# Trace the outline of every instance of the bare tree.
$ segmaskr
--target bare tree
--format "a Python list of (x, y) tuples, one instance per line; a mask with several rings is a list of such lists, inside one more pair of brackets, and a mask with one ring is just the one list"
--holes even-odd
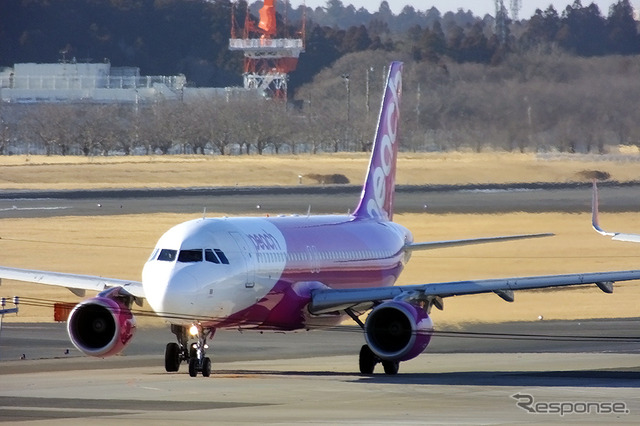
[(278, 101), (262, 100), (253, 100), (249, 99), (240, 102), (241, 119), (244, 123), (239, 134), (246, 146), (246, 152), (249, 153), (252, 146), (259, 155), (262, 155), (266, 149), (273, 146), (275, 141), (279, 139), (282, 135), (282, 115), (286, 113), (284, 104)]
[(159, 150), (162, 154), (168, 154), (174, 145), (174, 129), (172, 126), (172, 119), (171, 115), (173, 111), (171, 103), (166, 101), (161, 101), (153, 104), (144, 110), (144, 114), (141, 115), (140, 128), (140, 139), (145, 147), (147, 155)]
[(102, 150), (105, 155), (111, 150), (116, 150), (120, 151), (125, 155), (131, 155), (133, 150), (138, 142), (139, 136), (139, 106), (136, 104), (132, 106), (124, 103), (119, 105), (110, 105), (108, 111), (110, 118), (110, 126), (111, 130), (108, 145), (101, 146)]
[(4, 155), (12, 139), (15, 139), (17, 134), (17, 130), (16, 126), (17, 122), (17, 118), (11, 114), (10, 105), (0, 102), (0, 155)]
[[(30, 109), (23, 123), (28, 138), (33, 137), (42, 143), (44, 147), (46, 156), (58, 153), (64, 155), (68, 154), (69, 149), (68, 134), (71, 124), (70, 117), (74, 114), (70, 105), (54, 104), (39, 104)], [(59, 153), (57, 148), (61, 148)]]

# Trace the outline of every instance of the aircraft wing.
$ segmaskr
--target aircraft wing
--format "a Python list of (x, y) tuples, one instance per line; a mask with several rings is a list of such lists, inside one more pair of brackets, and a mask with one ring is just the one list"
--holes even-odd
[(53, 272), (4, 267), (0, 267), (0, 278), (43, 284), (59, 286), (67, 288), (77, 295), (83, 298), (85, 290), (89, 290), (101, 292), (109, 288), (117, 287), (121, 287), (133, 296), (137, 298), (145, 298), (141, 282), (108, 278), (96, 276)]
[(513, 290), (523, 290), (587, 284), (595, 284), (602, 290), (608, 293), (613, 292), (613, 282), (640, 279), (640, 270), (622, 271), (526, 277), (460, 281), (414, 285), (351, 289), (321, 289), (313, 291), (309, 311), (314, 314), (318, 314), (341, 310), (388, 300), (421, 300), (429, 302), (437, 298), (493, 292), (507, 301), (513, 301)]
[(616, 232), (609, 232), (602, 229), (599, 223), (599, 212), (598, 191), (596, 183), (596, 180), (593, 180), (592, 199), (592, 226), (594, 230), (602, 235), (607, 236), (611, 236), (613, 240), (619, 241), (636, 242), (640, 242), (640, 234), (632, 234)]
[(481, 238), (438, 241), (413, 243), (407, 245), (404, 249), (411, 250), (424, 250), (437, 249), (449, 247), (497, 242), (524, 239), (536, 238), (552, 236), (555, 234), (551, 233), (540, 233), (538, 234), (526, 234), (506, 236), (487, 237)]

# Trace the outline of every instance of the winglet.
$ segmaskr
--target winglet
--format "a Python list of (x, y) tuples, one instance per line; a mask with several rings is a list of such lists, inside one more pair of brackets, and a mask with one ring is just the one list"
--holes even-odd
[(381, 107), (369, 166), (360, 201), (354, 212), (354, 218), (373, 218), (383, 220), (392, 220), (396, 169), (396, 163), (398, 147), (398, 126), (400, 114), (399, 107), (401, 97), (402, 73), (403, 66), (402, 62), (392, 62), (390, 67)]
[(594, 230), (602, 235), (607, 236), (611, 236), (612, 240), (640, 243), (640, 234), (634, 234), (615, 232), (609, 232), (605, 231), (600, 227), (599, 220), (599, 210), (598, 191), (597, 186), (595, 178), (593, 181), (592, 200), (592, 226)]
[(616, 234), (607, 232), (601, 229), (599, 222), (599, 208), (598, 193), (597, 184), (595, 179), (593, 179), (592, 192), (592, 226), (596, 232), (606, 236), (613, 236)]

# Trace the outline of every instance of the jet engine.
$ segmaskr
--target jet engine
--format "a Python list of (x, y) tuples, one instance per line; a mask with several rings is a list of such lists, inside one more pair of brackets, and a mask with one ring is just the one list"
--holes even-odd
[(390, 301), (377, 306), (369, 315), (365, 323), (364, 332), (367, 343), (373, 353), (383, 361), (404, 361), (414, 358), (424, 351), (430, 341), (433, 324), (427, 313), (421, 308), (402, 301)]
[(75, 306), (69, 316), (67, 323), (67, 329), (70, 339), (75, 347), (87, 355), (98, 357), (106, 357), (120, 353), (131, 340), (136, 330), (136, 322), (126, 301), (119, 297), (118, 291), (103, 293), (96, 297), (84, 301)]

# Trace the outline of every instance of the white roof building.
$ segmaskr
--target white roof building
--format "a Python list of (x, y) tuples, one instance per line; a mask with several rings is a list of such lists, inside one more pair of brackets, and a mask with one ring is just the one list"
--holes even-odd
[(4, 102), (19, 103), (61, 102), (84, 101), (100, 103), (119, 102), (149, 102), (161, 98), (169, 100), (182, 100), (186, 83), (185, 75), (169, 76), (140, 76), (139, 67), (111, 67), (110, 63), (78, 63), (74, 61), (51, 64), (22, 63), (0, 71), (0, 100)]

